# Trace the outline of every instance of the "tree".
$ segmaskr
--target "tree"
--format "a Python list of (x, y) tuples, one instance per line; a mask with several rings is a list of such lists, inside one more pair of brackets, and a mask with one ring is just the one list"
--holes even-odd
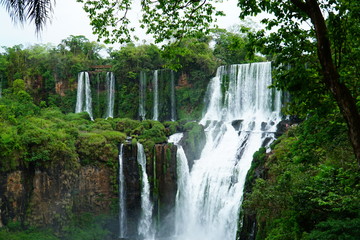
[(218, 64), (212, 50), (209, 45), (211, 38), (202, 34), (197, 35), (199, 36), (188, 38), (184, 38), (177, 42), (169, 44), (164, 47), (163, 56), (166, 60), (165, 66), (172, 69), (177, 71), (181, 69), (183, 72), (187, 72), (189, 73), (200, 70), (206, 74), (209, 75), (213, 74), (219, 64)]
[(217, 58), (221, 60), (222, 64), (237, 64), (252, 61), (258, 62), (266, 59), (255, 55), (253, 51), (249, 51), (249, 49), (247, 46), (249, 42), (247, 34), (251, 29), (243, 26), (234, 26), (234, 31), (228, 31), (224, 29), (216, 29), (212, 30), (212, 35), (215, 42), (214, 50), (214, 54)]
[(69, 51), (74, 55), (78, 55), (83, 54), (87, 59), (91, 60), (95, 60), (100, 59), (100, 55), (99, 53), (103, 48), (103, 46), (95, 42), (90, 42), (86, 37), (82, 35), (76, 36), (71, 35), (71, 36), (61, 41), (61, 44), (57, 45), (61, 52), (62, 51), (68, 50)]
[(129, 16), (129, 12), (134, 8), (141, 7), (142, 17), (139, 24), (141, 28), (146, 30), (146, 34), (153, 34), (155, 41), (157, 43), (172, 39), (179, 39), (185, 36), (189, 36), (200, 32), (209, 32), (211, 23), (216, 20), (215, 17), (223, 15), (223, 11), (217, 11), (213, 3), (220, 0), (178, 0), (166, 1), (162, 0), (158, 1), (144, 0), (141, 1), (141, 6), (135, 6), (137, 1), (127, 0), (108, 0), (104, 1), (76, 0), (84, 4), (84, 9), (90, 16), (90, 23), (93, 27), (94, 33), (98, 35), (99, 39), (104, 39), (105, 43), (109, 43), (120, 42), (120, 43), (129, 42), (137, 38), (133, 34), (135, 30), (133, 20)]
[[(335, 51), (339, 46), (332, 45), (330, 40), (337, 41), (343, 44), (347, 44), (349, 40), (347, 34), (351, 34), (348, 32), (342, 32), (343, 35), (337, 34), (330, 36), (329, 27), (334, 26), (334, 22), (330, 18), (334, 18), (345, 24), (346, 20), (347, 22), (358, 26), (360, 19), (353, 15), (360, 10), (360, 4), (347, 0), (331, 0), (327, 1), (307, 0), (275, 1), (258, 1), (240, 0), (239, 5), (243, 10), (241, 17), (251, 15), (255, 15), (261, 12), (265, 12), (273, 14), (275, 19), (264, 19), (263, 21), (269, 30), (277, 26), (277, 31), (273, 33), (265, 40), (272, 48), (273, 53), (283, 54), (282, 60), (289, 60), (292, 56), (292, 50), (299, 47), (302, 56), (311, 55), (308, 49), (314, 47), (317, 53), (317, 60), (320, 66), (318, 70), (321, 76), (321, 83), (330, 91), (336, 102), (348, 126), (350, 140), (356, 157), (360, 165), (360, 116), (359, 111), (356, 105), (356, 101), (349, 88), (351, 84), (348, 85), (339, 71), (342, 67), (339, 60), (353, 50), (343, 49), (340, 51)], [(304, 30), (301, 24), (308, 23), (311, 30)], [(326, 22), (323, 12), (327, 13), (328, 19)], [(335, 64), (334, 57), (337, 57), (338, 65)]]
[(34, 22), (35, 24), (37, 34), (42, 30), (44, 26), (51, 17), (53, 9), (53, 5), (55, 4), (55, 0), (16, 0), (18, 1), (10, 0), (0, 0), (0, 4), (4, 6), (8, 12), (13, 21), (16, 22), (23, 23), (27, 21)]

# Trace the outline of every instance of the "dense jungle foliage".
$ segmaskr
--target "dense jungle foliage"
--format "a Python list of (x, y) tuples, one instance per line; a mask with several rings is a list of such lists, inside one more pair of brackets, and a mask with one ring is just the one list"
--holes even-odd
[(30, 95), (26, 92), (23, 80), (18, 79), (13, 82), (13, 86), (0, 100), (0, 127), (1, 131), (0, 146), (0, 171), (6, 172), (31, 165), (47, 167), (59, 162), (67, 168), (73, 169), (83, 165), (105, 163), (116, 168), (119, 143), (123, 143), (129, 137), (144, 144), (148, 152), (156, 143), (163, 143), (167, 141), (167, 137), (177, 131), (178, 122), (167, 122), (161, 123), (157, 121), (149, 120), (140, 121), (127, 118), (112, 118), (106, 119), (98, 118), (91, 122), (87, 113), (76, 113), (63, 114), (59, 108), (39, 106), (33, 103)]
[(346, 131), (346, 126), (338, 113), (323, 116), (316, 114), (310, 116), (300, 124), (293, 126), (271, 146), (272, 151), (267, 154), (264, 148), (254, 154), (254, 159), (251, 170), (248, 172), (245, 199), (243, 206), (246, 214), (255, 216), (257, 232), (256, 239), (345, 239), (357, 239), (360, 233), (360, 181), (359, 168), (351, 148)]

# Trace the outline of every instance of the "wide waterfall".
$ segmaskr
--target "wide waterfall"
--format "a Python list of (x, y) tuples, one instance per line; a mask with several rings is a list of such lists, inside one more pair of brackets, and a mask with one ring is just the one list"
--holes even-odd
[(125, 184), (124, 173), (123, 152), (123, 144), (121, 144), (119, 154), (119, 205), (119, 238), (125, 238), (127, 234), (127, 228), (126, 199)]
[(106, 77), (106, 82), (107, 100), (107, 110), (105, 118), (113, 118), (114, 114), (114, 106), (115, 96), (114, 98), (115, 92), (115, 78), (113, 72), (107, 72)]
[(141, 235), (143, 239), (154, 239), (154, 236), (155, 232), (153, 231), (152, 224), (152, 217), (153, 205), (150, 199), (150, 187), (146, 170), (146, 158), (144, 150), (143, 145), (139, 143), (137, 143), (137, 161), (141, 168), (142, 185), (141, 196), (141, 210), (142, 210), (140, 219), (138, 227), (138, 231), (139, 235)]
[(75, 113), (86, 112), (89, 114), (91, 120), (93, 120), (92, 109), (92, 98), (91, 94), (90, 81), (88, 72), (80, 72), (78, 75), (77, 97), (75, 112)]
[[(280, 112), (281, 104), (281, 96), (279, 92), (267, 87), (272, 84), (271, 71), (271, 66), (270, 62), (237, 65), (233, 65), (228, 68), (223, 66), (218, 68), (216, 76), (210, 82), (207, 90), (206, 101), (207, 105), (204, 116), (200, 122), (205, 126), (206, 136), (206, 144), (199, 159), (195, 161), (191, 171), (185, 165), (185, 160), (180, 160), (184, 166), (179, 167), (178, 183), (179, 189), (177, 200), (176, 239), (181, 240), (196, 240), (200, 239), (215, 240), (234, 240), (236, 236), (240, 207), (242, 202), (243, 190), (246, 175), (251, 165), (253, 153), (263, 146), (267, 146), (273, 141), (277, 123), (281, 120)], [(178, 155), (183, 155), (180, 147)]]
[(146, 81), (147, 81), (146, 77), (146, 73), (142, 71), (143, 72), (140, 72), (139, 92), (139, 115), (141, 120), (145, 120), (146, 116), (146, 104), (145, 106), (146, 100)]
[(158, 85), (158, 70), (155, 70), (153, 76), (153, 97), (154, 95), (153, 104), (153, 120), (158, 120), (159, 115), (158, 108), (159, 102)]

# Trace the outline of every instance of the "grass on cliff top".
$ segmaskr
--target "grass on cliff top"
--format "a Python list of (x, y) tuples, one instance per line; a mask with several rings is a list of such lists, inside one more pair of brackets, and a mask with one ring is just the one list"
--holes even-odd
[(19, 222), (15, 222), (13, 223), (9, 223), (6, 227), (0, 228), (0, 240), (60, 240), (60, 238), (56, 237), (54, 233), (53, 233), (49, 230), (43, 230), (34, 228), (30, 228), (26, 230), (23, 230), (20, 223)]
[(25, 231), (19, 222), (15, 222), (9, 223), (6, 227), (0, 228), (0, 240), (103, 240), (111, 238), (111, 233), (106, 226), (113, 220), (110, 216), (102, 215), (96, 216), (90, 213), (84, 213), (75, 217), (72, 220), (68, 222), (66, 226), (63, 228), (63, 232), (60, 234), (53, 231), (49, 228), (42, 228), (28, 227)]

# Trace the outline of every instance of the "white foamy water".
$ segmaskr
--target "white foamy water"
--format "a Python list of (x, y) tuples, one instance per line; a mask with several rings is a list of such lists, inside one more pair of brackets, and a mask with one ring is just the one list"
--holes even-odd
[(107, 72), (106, 77), (106, 82), (107, 100), (107, 109), (105, 118), (113, 118), (114, 116), (114, 111), (115, 93), (115, 80), (114, 73), (112, 72)]
[(153, 204), (150, 199), (150, 187), (146, 170), (146, 158), (144, 150), (143, 145), (139, 143), (137, 143), (137, 159), (138, 163), (141, 167), (142, 179), (141, 202), (141, 215), (138, 227), (138, 232), (140, 236), (144, 239), (151, 240), (149, 239), (154, 239), (154, 235), (155, 233), (152, 227)]
[[(207, 105), (204, 115), (200, 123), (206, 126), (206, 144), (201, 154), (200, 159), (196, 160), (190, 173), (187, 164), (186, 156), (180, 146), (178, 150), (178, 192), (176, 206), (176, 240), (196, 240), (200, 239), (215, 240), (235, 240), (240, 208), (242, 201), (245, 178), (251, 164), (253, 154), (261, 147), (265, 139), (274, 140), (274, 133), (276, 129), (276, 125), (280, 120), (281, 97), (280, 93), (267, 87), (272, 84), (271, 73), (271, 63), (265, 62), (252, 64), (232, 65), (228, 70), (225, 66), (219, 68), (216, 75), (210, 82), (207, 91), (206, 101)], [(233, 120), (238, 120), (237, 130), (232, 125)]]
[(80, 72), (78, 75), (77, 97), (75, 112), (75, 113), (86, 112), (89, 114), (91, 120), (93, 120), (92, 107), (92, 98), (91, 94), (90, 81), (88, 72)]

